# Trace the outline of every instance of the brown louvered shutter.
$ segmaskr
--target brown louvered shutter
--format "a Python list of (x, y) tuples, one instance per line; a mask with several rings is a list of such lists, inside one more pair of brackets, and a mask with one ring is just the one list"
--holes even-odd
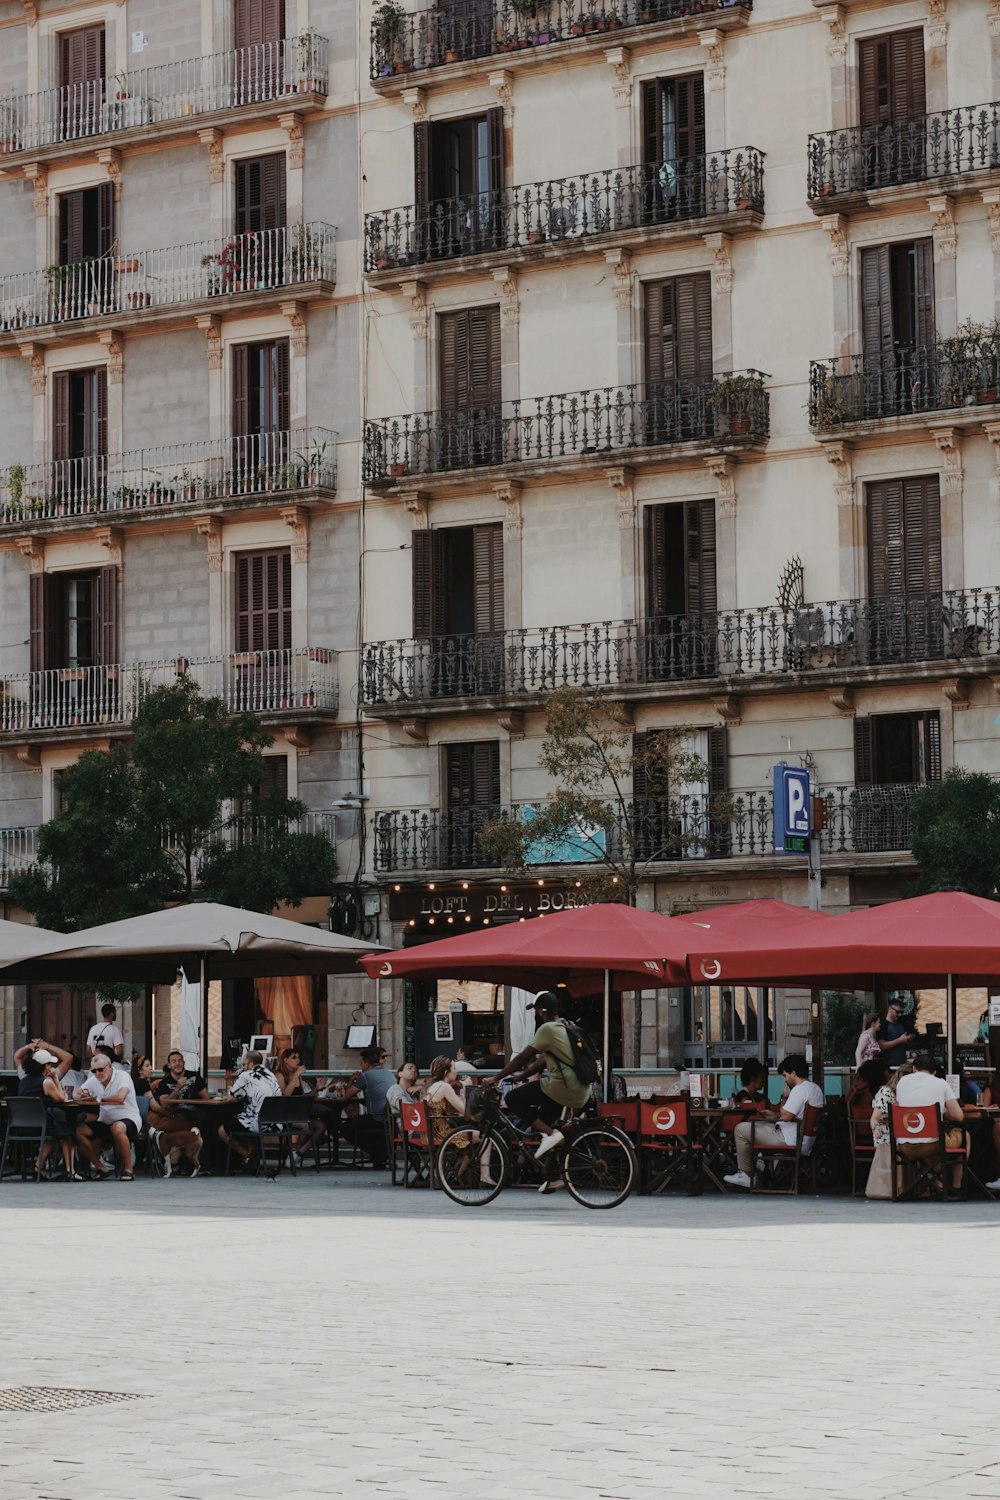
[(414, 175), (415, 187), (414, 192), (417, 218), (420, 218), (422, 211), (426, 211), (431, 199), (430, 179), (432, 138), (430, 121), (420, 121), (413, 126), (414, 156)]
[(266, 554), (265, 649), (276, 652), (288, 649), (291, 643), (291, 553), (287, 548)]
[(57, 462), (68, 460), (71, 456), (70, 389), (70, 371), (59, 371), (54, 373), (52, 380), (53, 406), (52, 441), (52, 457)]
[(476, 806), (498, 806), (500, 801), (499, 743), (495, 741), (475, 743), (472, 747), (472, 779), (473, 801)]
[(855, 784), (860, 787), (873, 785), (875, 777), (873, 733), (872, 718), (859, 716), (854, 719), (854, 772)]
[(941, 757), (940, 717), (938, 711), (930, 711), (921, 716), (921, 738), (919, 772), (921, 781), (940, 781), (942, 774)]
[(648, 737), (647, 732), (635, 732), (632, 738), (632, 754), (633, 758), (632, 777), (632, 800), (638, 803), (647, 801), (650, 795), (650, 787), (645, 756), (647, 751)]
[(84, 255), (84, 241), (83, 237), (84, 213), (83, 189), (59, 195), (59, 263), (63, 265), (75, 264), (82, 260)]
[(922, 28), (893, 33), (889, 39), (890, 69), (890, 101), (891, 117), (895, 120), (908, 120), (924, 114), (926, 110), (924, 39)]
[(119, 570), (115, 564), (100, 568), (98, 606), (99, 634), (97, 644), (97, 659), (100, 665), (107, 666), (118, 661), (118, 604)]
[(62, 87), (84, 89), (86, 85), (101, 82), (105, 76), (105, 62), (106, 52), (105, 31), (103, 25), (81, 29), (60, 35), (60, 79)]
[(916, 331), (916, 346), (924, 348), (932, 348), (936, 337), (936, 325), (934, 287), (933, 241), (929, 238), (914, 241), (914, 284)]
[(286, 166), (284, 153), (238, 161), (235, 165), (235, 233), (239, 235), (284, 228), (287, 218)]
[(728, 745), (726, 725), (718, 725), (708, 728), (707, 764), (708, 768), (707, 792), (708, 806), (707, 835), (708, 841), (704, 851), (711, 857), (727, 857), (730, 851), (731, 839), (730, 820), (724, 813), (728, 788)]
[(708, 272), (679, 278), (675, 281), (676, 335), (676, 373), (678, 379), (696, 381), (709, 379), (713, 372), (711, 309), (711, 277)]
[(643, 513), (645, 569), (646, 575), (646, 617), (651, 620), (660, 620), (670, 614), (670, 602), (668, 598), (667, 553), (667, 506), (661, 505), (646, 506)]
[(97, 255), (102, 256), (110, 255), (114, 247), (115, 232), (114, 201), (114, 184), (109, 181), (98, 186), (98, 244)]
[(274, 413), (276, 422), (276, 431), (285, 432), (290, 428), (290, 350), (289, 340), (277, 340), (273, 347), (273, 359), (274, 399), (271, 409)]
[(473, 528), (474, 590), (474, 627), (476, 635), (490, 635), (502, 633), (504, 626), (503, 524), (479, 525)]
[(56, 667), (60, 644), (60, 632), (62, 589), (61, 575), (43, 574), (31, 574), (29, 581), (29, 661), (30, 671), (43, 671)]
[(868, 528), (868, 553), (869, 595), (872, 600), (903, 597), (904, 588), (903, 513), (903, 492), (901, 480), (885, 480), (866, 485)]
[(285, 13), (284, 0), (235, 0), (234, 21), (235, 45), (237, 49), (277, 42), (283, 39), (285, 32)]
[(685, 503), (685, 612), (692, 615), (713, 614), (717, 611), (717, 585), (715, 506), (713, 499)]
[(412, 630), (415, 639), (426, 639), (446, 634), (447, 581), (446, 532), (437, 529), (428, 531), (417, 531), (412, 534)]
[(468, 385), (468, 404), (475, 408), (492, 406), (501, 400), (500, 308), (496, 305), (470, 309), (468, 314), (469, 326), (468, 342), (469, 360)]
[(232, 350), (232, 432), (234, 437), (245, 437), (249, 432), (249, 361), (250, 345), (235, 345)]
[(903, 590), (908, 595), (925, 596), (940, 594), (942, 587), (941, 530), (939, 479), (936, 474), (905, 479), (902, 485), (903, 566)]
[(859, 100), (861, 128), (866, 128), (887, 122), (890, 117), (889, 89), (889, 48), (887, 38), (860, 39), (858, 45)]
[(100, 367), (88, 373), (88, 419), (86, 423), (86, 457), (107, 456), (107, 367)]
[(442, 313), (438, 319), (440, 380), (440, 406), (443, 411), (453, 411), (461, 405), (459, 364), (460, 358), (464, 369), (467, 346), (467, 326), (465, 313)]
[(870, 356), (892, 351), (895, 343), (892, 308), (891, 262), (889, 245), (880, 245), (861, 250), (862, 341), (864, 354)]
[(281, 651), (291, 648), (291, 558), (289, 549), (276, 549), (262, 552), (238, 554), (236, 560), (236, 650), (241, 651)]
[(662, 156), (663, 143), (661, 106), (662, 96), (662, 88), (659, 80), (642, 82), (641, 107), (643, 161), (648, 164), (658, 163)]
[(504, 186), (504, 111), (501, 105), (487, 110), (486, 115), (488, 146), (488, 164), (489, 180), (484, 186), (487, 192), (500, 192)]
[(644, 287), (644, 312), (645, 376), (648, 389), (661, 386), (674, 376), (673, 306), (673, 282), (653, 282)]
[(703, 75), (699, 73), (674, 79), (677, 158), (683, 162), (705, 154), (705, 103)]
[(469, 806), (473, 800), (472, 744), (451, 744), (446, 747), (447, 797), (447, 804), (450, 809)]

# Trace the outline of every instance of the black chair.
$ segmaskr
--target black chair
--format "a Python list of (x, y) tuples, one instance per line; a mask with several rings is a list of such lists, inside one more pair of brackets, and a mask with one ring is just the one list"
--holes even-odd
[[(308, 1096), (286, 1098), (280, 1095), (264, 1099), (260, 1106), (256, 1130), (239, 1127), (228, 1132), (229, 1138), (225, 1170), (227, 1176), (230, 1170), (233, 1138), (244, 1139), (254, 1142), (259, 1152), (257, 1172), (268, 1166), (267, 1141), (276, 1141), (276, 1156), (273, 1170), (267, 1174), (274, 1180), (287, 1157), (290, 1173), (295, 1176), (295, 1167), (292, 1157), (295, 1137), (308, 1128), (311, 1117), (311, 1103)], [(319, 1166), (318, 1150), (313, 1142), (313, 1152), (317, 1170)]]
[(11, 1096), (6, 1100), (7, 1116), (7, 1130), (0, 1162), (0, 1180), (4, 1178), (8, 1155), (18, 1155), (20, 1159), (20, 1173), (22, 1181), (27, 1179), (25, 1165), (27, 1148), (34, 1148), (36, 1165), (34, 1174), (36, 1182), (41, 1180), (40, 1158), (48, 1138), (48, 1117), (44, 1101), (38, 1098)]

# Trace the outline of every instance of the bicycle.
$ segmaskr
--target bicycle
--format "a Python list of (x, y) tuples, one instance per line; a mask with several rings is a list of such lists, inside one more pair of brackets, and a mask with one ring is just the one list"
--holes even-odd
[(479, 1104), (478, 1117), (456, 1125), (437, 1147), (438, 1181), (448, 1197), (461, 1206), (485, 1206), (516, 1178), (544, 1184), (561, 1180), (577, 1203), (593, 1209), (612, 1209), (630, 1195), (638, 1180), (638, 1164), (632, 1143), (623, 1132), (599, 1119), (574, 1116), (560, 1125), (566, 1140), (537, 1162), (532, 1151), (538, 1140), (537, 1132), (522, 1126), (502, 1109), (498, 1100), (487, 1095)]

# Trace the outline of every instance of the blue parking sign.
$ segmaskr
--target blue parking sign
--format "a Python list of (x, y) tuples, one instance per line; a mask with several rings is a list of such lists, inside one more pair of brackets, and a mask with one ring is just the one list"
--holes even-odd
[(812, 804), (809, 772), (803, 768), (778, 764), (773, 767), (773, 796), (774, 852), (779, 853), (803, 854), (808, 852), (809, 840), (812, 830)]

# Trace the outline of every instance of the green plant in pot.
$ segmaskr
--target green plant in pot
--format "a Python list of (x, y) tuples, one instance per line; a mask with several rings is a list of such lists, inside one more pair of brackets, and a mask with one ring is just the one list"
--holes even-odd
[(376, 49), (388, 71), (399, 70), (403, 61), (401, 47), (403, 24), (406, 12), (396, 0), (382, 0), (373, 13), (372, 34)]
[(706, 411), (713, 415), (716, 432), (727, 432), (732, 436), (745, 435), (750, 431), (750, 394), (753, 382), (744, 375), (724, 375), (717, 379), (705, 399)]

